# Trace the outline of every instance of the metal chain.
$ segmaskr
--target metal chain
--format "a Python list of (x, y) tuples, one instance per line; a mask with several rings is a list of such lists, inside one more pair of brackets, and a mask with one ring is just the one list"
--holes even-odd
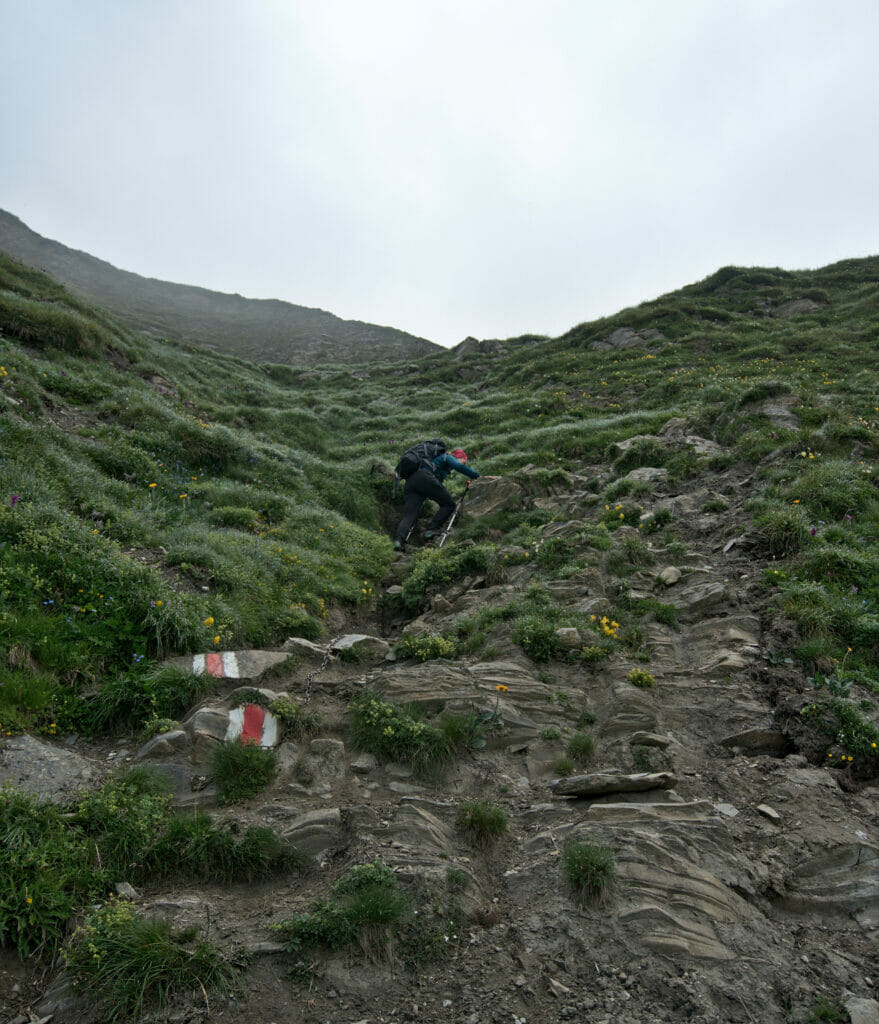
[(306, 707), (309, 703), (311, 698), (311, 692), (312, 682), (315, 676), (323, 671), (326, 667), (332, 654), (332, 646), (333, 640), (326, 647), (323, 659), (320, 666), (307, 675), (305, 682), (306, 686), (304, 700), (303, 702)]

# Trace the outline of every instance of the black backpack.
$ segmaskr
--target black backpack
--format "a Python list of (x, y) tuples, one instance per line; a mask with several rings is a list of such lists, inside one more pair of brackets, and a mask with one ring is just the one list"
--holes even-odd
[(446, 452), (446, 445), (444, 441), (436, 439), (428, 441), (419, 442), (408, 449), (399, 460), (395, 468), (395, 477), (406, 480), (422, 467), (432, 470), (432, 460)]

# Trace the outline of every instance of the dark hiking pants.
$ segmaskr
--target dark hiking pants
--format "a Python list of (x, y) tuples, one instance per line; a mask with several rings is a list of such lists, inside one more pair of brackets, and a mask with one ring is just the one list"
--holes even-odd
[(438, 531), (455, 510), (455, 500), (431, 472), (421, 469), (408, 478), (405, 485), (404, 498), (405, 503), (404, 516), (396, 528), (395, 541), (404, 542), (415, 523), (426, 499), (435, 501), (439, 507), (427, 526), (427, 530), (433, 532)]

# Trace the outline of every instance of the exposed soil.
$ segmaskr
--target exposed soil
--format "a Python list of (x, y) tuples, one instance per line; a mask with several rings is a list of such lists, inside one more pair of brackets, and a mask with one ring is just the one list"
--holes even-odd
[[(859, 766), (829, 769), (824, 742), (798, 716), (809, 691), (801, 668), (785, 658), (796, 636), (761, 583), (767, 557), (748, 531), (742, 474), (733, 468), (673, 487), (659, 483), (644, 508), (669, 507), (685, 555), (652, 544), (653, 563), (615, 577), (613, 552), (597, 558), (598, 576), (547, 585), (559, 601), (578, 606), (625, 589), (676, 605), (678, 628), (644, 619), (648, 664), (623, 652), (596, 666), (565, 660), (535, 665), (512, 642), (507, 625), (490, 635), (491, 656), (448, 662), (331, 663), (311, 679), (310, 703), (324, 715), (323, 745), (283, 744), (277, 782), (249, 804), (218, 811), (240, 821), (266, 823), (296, 839), (305, 812), (339, 810), (307, 872), (255, 886), (144, 888), (138, 904), (183, 924), (200, 923), (218, 944), (250, 959), (235, 999), (184, 998), (161, 1020), (345, 1024), (419, 1020), (425, 1024), (555, 1024), (559, 1022), (779, 1024), (806, 1021), (818, 998), (874, 1000), (879, 979), (879, 821), (876, 780)], [(404, 886), (443, 907), (449, 902), (449, 868), (466, 875), (459, 926), (451, 918), (443, 956), (409, 967), (399, 941), (377, 940), (340, 952), (286, 953), (270, 926), (310, 907), (352, 865), (378, 859), (394, 868)], [(421, 781), (404, 765), (366, 765), (348, 745), (347, 704), (365, 685), (392, 700), (415, 701), (430, 710), (496, 706), (502, 723), (437, 781)], [(576, 799), (557, 796), (551, 786), (564, 743), (540, 735), (550, 728), (571, 735), (585, 708), (595, 715), (596, 754), (581, 774), (671, 772), (673, 787)], [(0, 1021), (41, 1019), (77, 1024), (97, 1019), (89, 999), (45, 995), (53, 980), (6, 957), (0, 960)], [(438, 631), (466, 612), (509, 599), (528, 585), (534, 567), (525, 563), (493, 585), (480, 577), (452, 584), (429, 602), (421, 624)], [(561, 850), (572, 837), (612, 846), (618, 879), (605, 899), (579, 906), (560, 869)], [(511, 817), (507, 834), (493, 846), (475, 848), (455, 826), (459, 802), (476, 794), (501, 805)], [(394, 641), (404, 624), (377, 605), (355, 621), (333, 614), (332, 633), (367, 632)], [(540, 496), (540, 501), (581, 524), (599, 514), (575, 492)], [(262, 684), (301, 700), (312, 662)], [(642, 690), (627, 680), (633, 666), (650, 670), (658, 685)], [(134, 759), (136, 743), (113, 745), (118, 761)], [(671, 585), (656, 579), (670, 565), (682, 573)], [(725, 511), (702, 513), (702, 506), (723, 497)], [(396, 563), (389, 587), (401, 578), (406, 558)], [(80, 748), (97, 759), (111, 751)]]

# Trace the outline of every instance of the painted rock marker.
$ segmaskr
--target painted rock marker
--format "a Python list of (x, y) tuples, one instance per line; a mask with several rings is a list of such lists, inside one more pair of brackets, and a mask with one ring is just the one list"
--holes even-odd
[(263, 747), (272, 747), (276, 745), (278, 736), (278, 722), (274, 715), (257, 704), (249, 703), (233, 709), (229, 713), (229, 724), (225, 738), (226, 742), (238, 740), (244, 745), (251, 744), (258, 744)]

